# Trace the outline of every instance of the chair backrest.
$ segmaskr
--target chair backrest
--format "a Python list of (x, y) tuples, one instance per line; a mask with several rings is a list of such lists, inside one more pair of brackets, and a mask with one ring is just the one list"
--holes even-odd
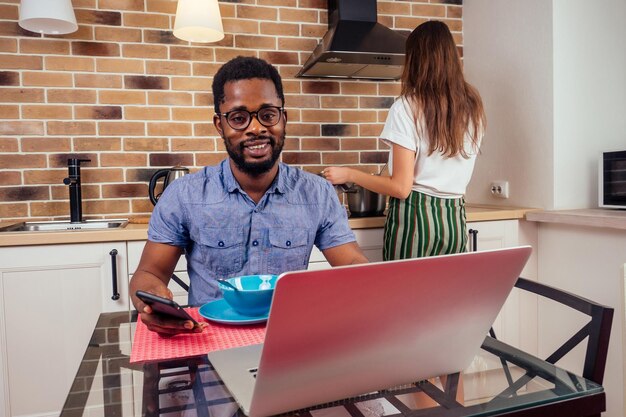
[(582, 376), (597, 383), (602, 385), (606, 363), (614, 309), (584, 298), (556, 288), (520, 277), (516, 283), (515, 287), (555, 301), (574, 309), (590, 317), (590, 321), (586, 324), (545, 360), (553, 364), (557, 362), (586, 338), (588, 338)]
[(186, 291), (189, 292), (189, 286), (181, 279), (175, 274), (172, 274), (171, 279), (177, 283), (179, 285)]

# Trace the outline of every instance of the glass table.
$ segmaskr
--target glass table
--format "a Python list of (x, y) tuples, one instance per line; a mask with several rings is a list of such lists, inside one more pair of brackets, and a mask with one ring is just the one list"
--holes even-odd
[[(348, 399), (293, 412), (285, 415), (309, 417), (456, 416), (599, 416), (605, 409), (605, 394), (602, 386), (546, 362), (487, 336), (480, 350), (469, 367), (462, 372), (383, 390)], [(136, 313), (101, 313), (61, 414), (62, 417), (131, 416), (195, 416), (230, 417), (243, 415), (205, 355), (196, 357), (143, 364), (129, 364), (131, 348), (136, 322)]]

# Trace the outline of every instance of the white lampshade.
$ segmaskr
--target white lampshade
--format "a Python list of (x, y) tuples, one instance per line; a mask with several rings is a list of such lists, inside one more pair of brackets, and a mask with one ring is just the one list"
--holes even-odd
[(224, 38), (224, 34), (218, 2), (217, 0), (178, 0), (177, 9), (173, 32), (174, 36), (185, 41), (202, 43), (215, 42)]
[(65, 34), (75, 32), (78, 27), (71, 0), (21, 0), (21, 4), (19, 10), (19, 26), (29, 31), (46, 34)]

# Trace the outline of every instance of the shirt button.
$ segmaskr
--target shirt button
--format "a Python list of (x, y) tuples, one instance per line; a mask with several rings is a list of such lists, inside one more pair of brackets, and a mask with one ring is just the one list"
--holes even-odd
[(255, 239), (252, 243), (253, 246), (258, 246), (258, 241), (256, 240)]
[(289, 247), (291, 246), (291, 241), (287, 240), (289, 241), (286, 241), (286, 246)]
[(225, 243), (223, 241), (219, 241), (218, 244), (219, 247), (224, 247)]

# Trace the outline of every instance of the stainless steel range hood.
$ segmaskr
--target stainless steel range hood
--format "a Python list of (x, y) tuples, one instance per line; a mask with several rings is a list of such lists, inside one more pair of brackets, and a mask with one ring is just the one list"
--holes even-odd
[(379, 79), (397, 79), (401, 76), (404, 64), (405, 46), (406, 37), (377, 22), (376, 0), (328, 0), (328, 24), (330, 28), (297, 75), (299, 77), (327, 77), (350, 78)]

